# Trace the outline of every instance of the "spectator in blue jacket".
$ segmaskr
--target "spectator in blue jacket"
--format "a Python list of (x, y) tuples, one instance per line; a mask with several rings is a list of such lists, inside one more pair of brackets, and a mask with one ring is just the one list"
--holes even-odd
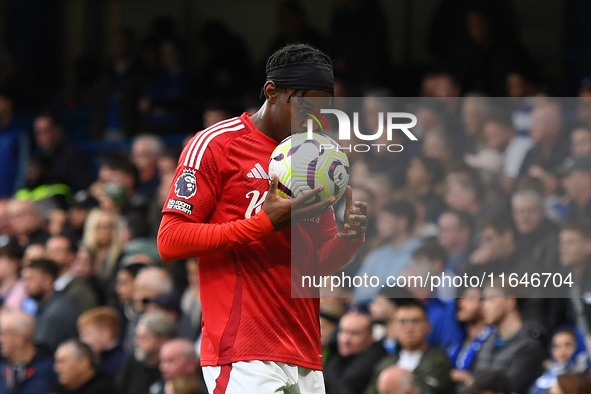
[(27, 134), (24, 130), (15, 125), (13, 121), (13, 102), (8, 96), (0, 91), (0, 198), (12, 197), (16, 190), (20, 189), (21, 184), (24, 179), (24, 171), (28, 157), (29, 144)]
[(0, 340), (2, 359), (0, 363), (0, 394), (38, 394), (47, 392), (56, 381), (57, 377), (53, 370), (53, 358), (51, 354), (35, 346), (33, 342), (33, 336), (35, 332), (35, 323), (32, 317), (20, 311), (4, 311), (0, 323)]

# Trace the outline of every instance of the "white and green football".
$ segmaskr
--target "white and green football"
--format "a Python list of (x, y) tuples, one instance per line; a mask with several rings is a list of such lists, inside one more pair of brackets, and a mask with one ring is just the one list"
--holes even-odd
[(349, 182), (349, 162), (347, 156), (343, 151), (337, 141), (327, 135), (313, 132), (312, 139), (308, 139), (308, 133), (298, 133), (286, 138), (276, 147), (271, 156), (269, 166), (269, 175), (277, 174), (279, 182), (278, 189), (279, 195), (285, 198), (294, 198), (320, 185), (324, 185), (323, 191), (317, 194), (315, 198), (305, 203), (315, 203), (328, 198), (334, 197), (338, 200), (343, 194)]

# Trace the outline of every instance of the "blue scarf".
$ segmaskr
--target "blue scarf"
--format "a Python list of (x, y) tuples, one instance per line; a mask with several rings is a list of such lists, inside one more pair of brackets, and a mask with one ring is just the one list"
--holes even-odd
[(453, 367), (460, 370), (469, 370), (474, 359), (481, 347), (482, 343), (488, 339), (497, 330), (492, 326), (484, 326), (468, 346), (462, 347), (463, 341), (455, 341), (447, 348), (447, 353)]

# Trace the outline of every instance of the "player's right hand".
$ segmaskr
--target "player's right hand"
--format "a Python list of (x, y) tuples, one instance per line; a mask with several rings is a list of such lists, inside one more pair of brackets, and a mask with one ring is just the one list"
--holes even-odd
[(312, 205), (304, 205), (304, 203), (323, 190), (324, 186), (319, 186), (293, 199), (288, 199), (280, 197), (277, 192), (279, 180), (276, 174), (272, 174), (271, 178), (269, 191), (265, 200), (262, 206), (262, 210), (266, 213), (276, 231), (279, 231), (289, 227), (301, 220), (316, 217), (325, 213), (337, 200), (333, 197), (319, 202)]

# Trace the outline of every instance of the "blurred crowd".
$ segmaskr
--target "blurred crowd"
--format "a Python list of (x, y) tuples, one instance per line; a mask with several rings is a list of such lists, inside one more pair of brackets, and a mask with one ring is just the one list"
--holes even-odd
[[(591, 80), (581, 80), (578, 99), (556, 100), (518, 40), (514, 24), (501, 9), (443, 3), (433, 22), (430, 45), (435, 64), (421, 71), (416, 83), (391, 71), (386, 26), (379, 1), (340, 1), (333, 14), (330, 37), (325, 37), (308, 24), (302, 4), (286, 0), (279, 8), (280, 34), (268, 49), (269, 53), (286, 43), (305, 41), (329, 52), (335, 61), (335, 98), (359, 96), (362, 128), (375, 131), (378, 114), (396, 107), (400, 93), (424, 97), (413, 104), (418, 141), (410, 141), (401, 133), (384, 142), (403, 145), (402, 152), (349, 152), (354, 199), (368, 202), (369, 220), (365, 244), (341, 272), (348, 275), (410, 276), (498, 273), (570, 275), (573, 284), (562, 294), (523, 293), (524, 282), (513, 288), (508, 286), (417, 288), (341, 288), (323, 295), (320, 304), (327, 394), (402, 393), (541, 393), (566, 394), (591, 392), (589, 376), (591, 335)], [(121, 28), (114, 33), (111, 58), (102, 72), (88, 59), (80, 59), (77, 83), (23, 123), (10, 91), (11, 61), (1, 63), (0, 98), (0, 330), (1, 360), (0, 393), (37, 394), (47, 393), (196, 394), (205, 392), (198, 365), (201, 322), (197, 260), (162, 262), (154, 240), (182, 146), (167, 143), (169, 135), (190, 135), (227, 117), (258, 110), (263, 67), (252, 64), (242, 38), (220, 22), (206, 23), (201, 32), (200, 67), (194, 68), (172, 21), (160, 17), (140, 41), (131, 29)], [(118, 141), (117, 150), (87, 150), (80, 140)], [(89, 108), (92, 115), (73, 128), (71, 114)], [(342, 202), (335, 207), (337, 219), (342, 218)]]

